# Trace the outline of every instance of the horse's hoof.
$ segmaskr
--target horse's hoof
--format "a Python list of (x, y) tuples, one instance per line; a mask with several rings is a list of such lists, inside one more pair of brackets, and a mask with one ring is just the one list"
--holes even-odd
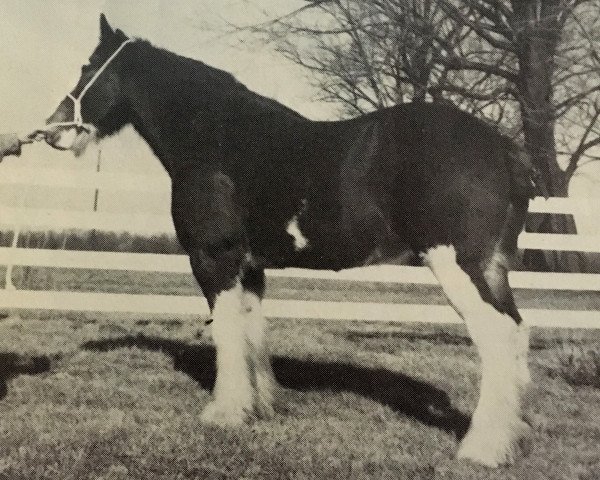
[(241, 405), (235, 405), (222, 404), (212, 400), (203, 410), (200, 417), (202, 422), (223, 427), (236, 427), (244, 424), (249, 420), (248, 409)]
[(476, 428), (469, 431), (461, 444), (456, 458), (465, 459), (494, 469), (502, 465), (512, 464), (518, 459), (529, 453), (530, 447), (531, 427), (525, 422), (519, 420), (510, 425), (500, 427), (496, 426), (487, 428)]

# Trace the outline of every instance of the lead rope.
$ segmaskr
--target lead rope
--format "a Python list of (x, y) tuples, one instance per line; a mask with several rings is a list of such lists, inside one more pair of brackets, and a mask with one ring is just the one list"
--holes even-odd
[(85, 86), (80, 93), (78, 97), (75, 97), (68, 92), (67, 97), (72, 100), (74, 109), (73, 114), (73, 120), (65, 122), (56, 122), (46, 125), (45, 129), (56, 127), (73, 127), (82, 128), (89, 132), (90, 129), (84, 124), (81, 112), (81, 101), (86, 93), (108, 66), (127, 44), (133, 42), (135, 39), (126, 39), (117, 49), (105, 62)]

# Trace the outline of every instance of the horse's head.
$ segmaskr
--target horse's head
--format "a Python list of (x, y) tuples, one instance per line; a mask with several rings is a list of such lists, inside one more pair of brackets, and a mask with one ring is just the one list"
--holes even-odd
[(115, 133), (128, 122), (128, 105), (122, 91), (122, 82), (118, 67), (123, 59), (123, 54), (114, 55), (130, 40), (121, 30), (113, 30), (105, 16), (100, 16), (100, 42), (92, 54), (87, 65), (83, 65), (81, 75), (75, 88), (64, 98), (55, 111), (47, 120), (48, 130), (46, 136), (46, 142), (57, 149), (71, 150), (77, 155), (81, 154), (89, 143)]

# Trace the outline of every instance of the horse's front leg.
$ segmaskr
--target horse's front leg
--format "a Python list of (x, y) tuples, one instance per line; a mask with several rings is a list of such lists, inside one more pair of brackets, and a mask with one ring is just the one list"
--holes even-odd
[(239, 252), (224, 252), (217, 256), (209, 256), (200, 250), (190, 254), (193, 271), (207, 299), (211, 311), (212, 325), (212, 337), (216, 347), (216, 362), (217, 372), (213, 395), (213, 399), (203, 411), (202, 416), (203, 421), (224, 426), (231, 426), (243, 423), (251, 416), (270, 416), (273, 412), (272, 402), (274, 382), (272, 375), (269, 355), (265, 339), (265, 322), (261, 309), (261, 302), (264, 289), (264, 271), (253, 264), (248, 254), (236, 262), (235, 257), (240, 257)]

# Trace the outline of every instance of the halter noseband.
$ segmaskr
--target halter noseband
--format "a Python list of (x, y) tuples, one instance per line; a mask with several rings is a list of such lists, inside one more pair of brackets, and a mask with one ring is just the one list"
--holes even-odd
[(97, 71), (85, 86), (77, 97), (74, 96), (68, 92), (67, 97), (72, 100), (74, 109), (73, 114), (73, 121), (57, 122), (46, 125), (46, 128), (59, 127), (72, 127), (81, 128), (89, 132), (89, 128), (84, 124), (81, 112), (81, 102), (84, 96), (98, 78), (108, 66), (127, 44), (133, 42), (135, 39), (128, 39), (123, 42), (120, 45), (117, 49), (105, 62)]

